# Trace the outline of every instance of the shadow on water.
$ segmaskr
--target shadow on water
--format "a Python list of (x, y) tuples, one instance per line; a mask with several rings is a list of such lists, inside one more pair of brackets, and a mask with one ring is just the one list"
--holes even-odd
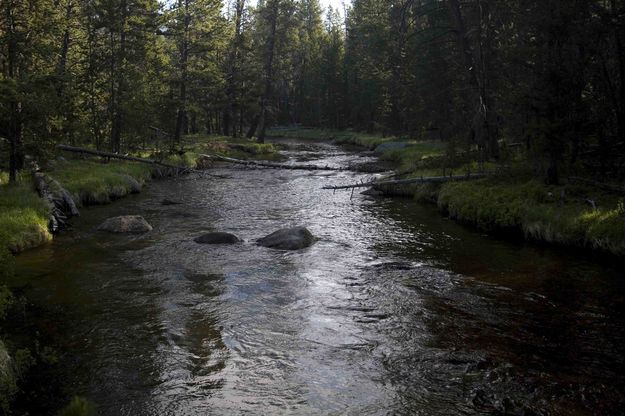
[[(478, 412), (501, 414), (619, 414), (624, 405), (625, 377), (622, 372), (625, 367), (625, 320), (621, 313), (625, 305), (623, 272), (609, 267), (600, 267), (589, 257), (573, 257), (563, 252), (520, 242), (503, 241), (481, 235), (442, 218), (433, 219), (429, 209), (409, 202), (395, 201), (387, 204), (382, 211), (386, 218), (393, 218), (420, 243), (407, 245), (397, 241), (379, 245), (378, 250), (401, 253), (408, 258), (418, 256), (425, 264), (410, 270), (395, 271), (391, 274), (423, 301), (424, 308), (410, 318), (426, 327), (429, 338), (411, 352), (412, 335), (402, 333), (397, 337), (398, 351), (386, 364), (395, 381), (403, 391), (401, 408), (428, 409), (437, 408), (441, 414), (452, 408), (458, 413), (471, 414)], [(442, 274), (439, 268), (448, 269)]]
[[(485, 236), (441, 218), (435, 209), (406, 200), (375, 200), (359, 195), (321, 191), (322, 184), (338, 184), (370, 179), (369, 175), (347, 172), (328, 173), (231, 168), (217, 170), (230, 176), (227, 180), (194, 177), (152, 183), (146, 192), (106, 207), (86, 210), (72, 231), (51, 245), (20, 256), (16, 281), (42, 309), (56, 309), (63, 330), (68, 389), (94, 399), (102, 415), (299, 414), (616, 414), (623, 408), (625, 323), (622, 314), (625, 290), (622, 272), (567, 252)], [(313, 247), (295, 252), (274, 251), (256, 246), (253, 241), (281, 227), (305, 225), (320, 239)], [(94, 231), (103, 218), (121, 214), (142, 214), (154, 227), (154, 231), (139, 237), (109, 236)], [(365, 159), (324, 144), (305, 157), (323, 165), (342, 166)], [(246, 242), (231, 246), (206, 246), (193, 243), (194, 236), (212, 230), (234, 232)], [(286, 153), (294, 164), (302, 155), (292, 149)], [(160, 205), (166, 197), (181, 204)]]

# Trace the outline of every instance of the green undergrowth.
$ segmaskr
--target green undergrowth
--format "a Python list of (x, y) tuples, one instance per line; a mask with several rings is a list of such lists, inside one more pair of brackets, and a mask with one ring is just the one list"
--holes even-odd
[(331, 140), (338, 144), (347, 145), (352, 145), (366, 148), (372, 150), (379, 145), (386, 142), (401, 140), (395, 137), (384, 137), (379, 134), (374, 134), (358, 132), (347, 130), (320, 129), (314, 128), (299, 128), (295, 127), (291, 128), (286, 127), (284, 128), (277, 127), (267, 131), (267, 136), (272, 137), (317, 140)]
[(380, 159), (391, 163), (395, 166), (398, 173), (405, 173), (421, 171), (421, 175), (425, 170), (428, 175), (432, 172), (441, 170), (437, 165), (439, 163), (428, 164), (427, 160), (439, 157), (444, 154), (445, 148), (443, 143), (439, 141), (420, 141), (418, 142), (412, 142), (410, 146), (405, 148), (399, 149), (386, 150), (381, 154)]
[(95, 160), (71, 160), (57, 165), (50, 175), (55, 179), (67, 190), (72, 194), (76, 203), (80, 205), (91, 205), (106, 204), (129, 194), (135, 191), (136, 181), (141, 185), (152, 176), (154, 166), (134, 162), (116, 161), (105, 163)]
[(380, 159), (392, 165), (399, 178), (413, 178), (433, 176), (461, 175), (480, 172), (491, 173), (490, 177), (478, 180), (437, 183), (411, 184), (382, 190), (392, 195), (411, 196), (420, 201), (436, 203), (440, 210), (459, 222), (470, 224), (486, 231), (496, 232), (503, 231), (522, 234), (526, 239), (563, 245), (585, 247), (625, 257), (625, 199), (589, 186), (574, 184), (565, 184), (561, 186), (547, 186), (528, 170), (527, 161), (509, 157), (505, 163), (475, 162), (475, 151), (450, 153), (445, 144), (437, 141), (413, 141), (410, 147), (386, 150), (380, 155)]
[[(458, 221), (470, 224), (487, 231), (518, 230), (528, 239), (558, 244), (591, 248), (621, 256), (625, 256), (625, 211), (624, 200), (610, 194), (588, 187), (576, 185), (548, 186), (537, 180), (521, 181), (506, 178), (495, 177), (481, 180), (466, 182), (451, 182), (440, 186), (436, 199), (439, 209)], [(414, 195), (423, 198), (427, 196), (426, 192)], [(595, 203), (594, 208), (589, 200)]]
[(182, 148), (189, 154), (195, 155), (196, 159), (202, 154), (214, 154), (238, 159), (249, 160), (279, 160), (283, 158), (279, 151), (279, 146), (269, 143), (258, 143), (252, 139), (210, 135), (189, 135), (184, 138)]
[(9, 250), (13, 252), (19, 252), (34, 247), (51, 240), (52, 237), (48, 230), (49, 209), (43, 200), (39, 198), (30, 179), (22, 178), (17, 184), (7, 185), (0, 185), (0, 250)]
[(91, 402), (84, 398), (79, 396), (76, 396), (71, 399), (70, 403), (59, 412), (58, 416), (92, 416), (96, 415), (96, 411), (95, 407)]

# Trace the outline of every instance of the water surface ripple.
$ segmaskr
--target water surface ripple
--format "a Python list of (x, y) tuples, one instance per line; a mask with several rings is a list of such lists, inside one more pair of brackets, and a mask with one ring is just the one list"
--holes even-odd
[[(309, 414), (383, 415), (388, 414), (444, 415), (461, 414), (560, 414), (565, 415), (620, 414), (625, 406), (625, 367), (624, 282), (621, 272), (561, 250), (498, 240), (449, 222), (432, 209), (407, 200), (375, 200), (361, 195), (320, 190), (321, 186), (366, 180), (372, 176), (354, 173), (263, 170), (224, 167), (215, 171), (229, 179), (191, 176), (176, 180), (152, 182), (145, 193), (108, 206), (86, 210), (73, 231), (47, 247), (20, 256), (18, 281), (43, 308), (61, 314), (65, 322), (68, 376), (71, 389), (94, 399), (102, 415)], [(256, 247), (253, 241), (275, 230), (296, 225), (306, 226), (320, 239), (313, 247), (293, 253)], [(151, 233), (138, 237), (102, 235), (94, 229), (104, 218), (119, 214), (141, 214), (155, 227)], [(309, 153), (288, 152), (293, 161), (343, 167), (362, 158), (324, 143)], [(210, 230), (233, 232), (247, 242), (232, 246), (209, 246), (193, 243), (194, 236)], [(164, 198), (180, 201), (181, 205), (161, 206)]]

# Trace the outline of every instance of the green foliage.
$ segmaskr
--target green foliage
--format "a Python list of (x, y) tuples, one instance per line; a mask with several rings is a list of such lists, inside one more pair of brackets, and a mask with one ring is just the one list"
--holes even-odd
[(96, 413), (96, 409), (94, 405), (89, 401), (83, 397), (76, 396), (71, 399), (69, 404), (58, 413), (59, 416), (94, 416)]
[[(9, 289), (2, 285), (0, 285), (0, 322), (5, 318), (8, 308), (12, 305), (13, 299), (12, 294)], [(13, 272), (12, 265), (9, 266), (0, 264), (0, 279), (4, 280), (9, 274)], [(0, 262), (8, 261), (9, 254), (5, 250), (0, 253)]]
[[(625, 222), (621, 209), (615, 200), (591, 190), (582, 195), (577, 191), (568, 192), (569, 187), (550, 187), (534, 180), (527, 182), (516, 182), (492, 178), (479, 181), (448, 183), (441, 187), (437, 201), (439, 208), (448, 213), (450, 217), (476, 226), (489, 231), (505, 229), (521, 230), (527, 238), (566, 245), (586, 246), (620, 255), (625, 255)], [(584, 201), (590, 197), (603, 202), (599, 208), (593, 209)]]
[(48, 230), (49, 209), (36, 193), (30, 180), (23, 179), (20, 183), (13, 185), (0, 185), (0, 251), (8, 249), (15, 252), (37, 246), (51, 239), (51, 235)]
[(444, 143), (437, 141), (424, 141), (420, 142), (411, 142), (409, 147), (385, 151), (381, 156), (381, 159), (389, 161), (396, 165), (399, 172), (403, 173), (414, 172), (420, 167), (420, 162), (424, 159), (440, 156), (444, 153)]
[(131, 193), (133, 188), (128, 176), (133, 178), (140, 183), (144, 183), (152, 175), (152, 166), (145, 164), (130, 162), (112, 161), (108, 163), (86, 160), (76, 160), (58, 167), (51, 175), (74, 196), (75, 202), (84, 205), (94, 205), (110, 203), (113, 199), (118, 199)]

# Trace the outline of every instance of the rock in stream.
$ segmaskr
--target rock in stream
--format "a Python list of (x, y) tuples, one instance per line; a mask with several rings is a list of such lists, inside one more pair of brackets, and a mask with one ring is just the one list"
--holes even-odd
[(125, 216), (112, 217), (106, 220), (98, 227), (98, 230), (114, 233), (142, 233), (150, 231), (154, 228), (141, 216), (137, 215), (127, 215)]
[(283, 250), (299, 250), (310, 246), (315, 242), (315, 238), (309, 230), (304, 227), (292, 227), (294, 228), (281, 229), (267, 236), (257, 240), (257, 244), (265, 247)]

